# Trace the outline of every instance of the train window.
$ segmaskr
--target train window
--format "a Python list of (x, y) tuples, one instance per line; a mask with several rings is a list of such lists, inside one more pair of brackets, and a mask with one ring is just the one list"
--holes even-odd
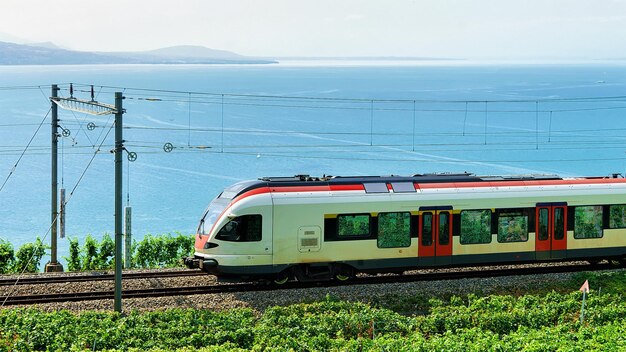
[(518, 211), (512, 212), (508, 212), (502, 211), (498, 217), (498, 228), (497, 241), (501, 243), (514, 242), (524, 242), (528, 240), (528, 216), (523, 212)]
[(626, 205), (612, 205), (608, 208), (610, 209), (609, 228), (613, 229), (620, 228), (626, 228)]
[(238, 242), (250, 242), (261, 241), (262, 235), (262, 215), (244, 215), (235, 218), (222, 227), (215, 238), (219, 240)]
[(562, 240), (564, 237), (565, 232), (564, 229), (565, 224), (564, 221), (564, 208), (560, 207), (556, 207), (555, 209), (554, 207), (554, 239), (557, 240)]
[(576, 206), (574, 214), (575, 218), (574, 227), (574, 238), (578, 239), (593, 238), (600, 238), (603, 234), (603, 206)]
[(338, 229), (337, 234), (339, 238), (354, 237), (369, 237), (371, 232), (370, 229), (370, 214), (356, 214), (354, 215), (338, 215), (337, 217)]
[(549, 237), (548, 231), (549, 217), (549, 209), (545, 208), (541, 208), (539, 211), (539, 220), (538, 239), (541, 240), (547, 240)]
[(433, 218), (433, 214), (429, 212), (426, 212), (422, 214), (422, 230), (421, 234), (422, 236), (421, 240), (423, 246), (428, 246), (432, 245), (433, 239), (432, 240)]
[(366, 193), (388, 193), (389, 191), (386, 183), (364, 183), (364, 186)]
[(378, 213), (378, 235), (377, 244), (379, 248), (386, 248), (409, 247), (411, 242), (410, 213), (408, 212), (399, 212), (395, 213)]
[(449, 217), (450, 216), (448, 212), (442, 212), (440, 213), (439, 214), (439, 228), (438, 226), (439, 245), (448, 245), (449, 243), (450, 234)]
[(460, 244), (482, 244), (491, 242), (491, 210), (487, 209), (485, 210), (471, 210), (461, 211), (461, 225)]

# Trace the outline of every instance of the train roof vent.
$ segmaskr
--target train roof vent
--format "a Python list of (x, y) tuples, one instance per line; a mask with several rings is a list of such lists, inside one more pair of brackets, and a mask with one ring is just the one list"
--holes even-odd
[(446, 177), (453, 176), (474, 176), (474, 174), (469, 172), (457, 173), (448, 172), (445, 172), (441, 173), (432, 173), (418, 174), (414, 174), (413, 177), (426, 176), (442, 176)]
[(334, 176), (331, 178), (338, 179), (370, 179), (381, 178), (381, 176)]
[(269, 182), (287, 182), (308, 181), (320, 181), (320, 177), (311, 177), (310, 175), (306, 175), (302, 174), (303, 175), (296, 175), (292, 177), (265, 177), (259, 178), (259, 180)]
[(528, 180), (550, 180), (561, 179), (561, 177), (557, 175), (551, 174), (528, 174), (526, 175), (516, 175), (494, 176), (480, 176), (480, 179), (484, 181), (513, 181), (517, 180), (521, 181)]

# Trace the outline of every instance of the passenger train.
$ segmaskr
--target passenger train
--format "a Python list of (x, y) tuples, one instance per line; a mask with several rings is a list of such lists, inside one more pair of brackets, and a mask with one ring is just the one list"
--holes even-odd
[(562, 178), (554, 175), (484, 176), (461, 174), (421, 174), (410, 176), (311, 177), (307, 175), (262, 178), (232, 185), (211, 202), (201, 218), (196, 237), (194, 257), (184, 258), (188, 268), (199, 268), (224, 280), (269, 280), (279, 284), (292, 280), (304, 281), (338, 279), (345, 280), (359, 273), (397, 273), (420, 268), (541, 262), (571, 260), (586, 260), (593, 263), (606, 259), (625, 265), (626, 261), (626, 180), (618, 174), (605, 177)]

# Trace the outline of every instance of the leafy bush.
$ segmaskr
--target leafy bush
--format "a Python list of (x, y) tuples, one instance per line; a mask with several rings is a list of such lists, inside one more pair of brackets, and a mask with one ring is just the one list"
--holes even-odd
[(181, 258), (192, 254), (194, 247), (194, 236), (187, 236), (177, 233), (177, 236), (163, 235), (154, 236), (148, 233), (136, 246), (136, 249), (132, 257), (132, 266), (144, 268), (165, 267), (174, 267), (182, 265)]
[(81, 263), (80, 254), (79, 243), (77, 238), (69, 238), (69, 250), (70, 256), (68, 257), (63, 257), (68, 261), (67, 271), (77, 271), (81, 270)]
[(81, 261), (82, 265), (81, 266), (83, 270), (92, 270), (99, 269), (97, 257), (98, 257), (98, 243), (90, 234), (86, 236), (84, 245), (81, 252)]
[(98, 264), (99, 268), (113, 268), (114, 266), (115, 247), (115, 243), (109, 234), (105, 234), (102, 239), (100, 243), (100, 247), (98, 257)]
[(4, 239), (0, 239), (0, 274), (4, 274), (10, 272), (11, 265), (15, 259), (14, 254), (14, 249), (12, 244)]
[[(175, 237), (168, 234), (154, 236), (149, 234), (145, 236), (143, 240), (139, 241), (133, 241), (131, 248), (131, 268), (146, 268), (173, 267), (182, 266), (181, 258), (192, 254), (194, 249), (194, 236), (188, 236), (178, 233)], [(82, 248), (76, 238), (70, 239), (70, 256), (64, 258), (68, 263), (68, 271), (89, 270), (102, 270), (114, 268), (115, 243), (110, 235), (105, 234), (99, 243), (89, 234), (86, 238)]]
[(19, 248), (19, 249), (15, 255), (15, 260), (12, 266), (12, 272), (27, 272), (32, 273), (37, 272), (42, 258), (49, 247), (43, 244), (40, 238), (37, 236), (35, 243), (27, 243)]

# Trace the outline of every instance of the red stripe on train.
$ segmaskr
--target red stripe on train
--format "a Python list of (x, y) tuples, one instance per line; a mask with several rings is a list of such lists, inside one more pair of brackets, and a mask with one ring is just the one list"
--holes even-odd
[(416, 183), (415, 185), (417, 189), (455, 188), (470, 188), (493, 187), (513, 187), (536, 186), (557, 186), (561, 185), (610, 184), (621, 184), (626, 183), (626, 179), (572, 179), (570, 180), (539, 180), (517, 181), (468, 182), (436, 183)]

